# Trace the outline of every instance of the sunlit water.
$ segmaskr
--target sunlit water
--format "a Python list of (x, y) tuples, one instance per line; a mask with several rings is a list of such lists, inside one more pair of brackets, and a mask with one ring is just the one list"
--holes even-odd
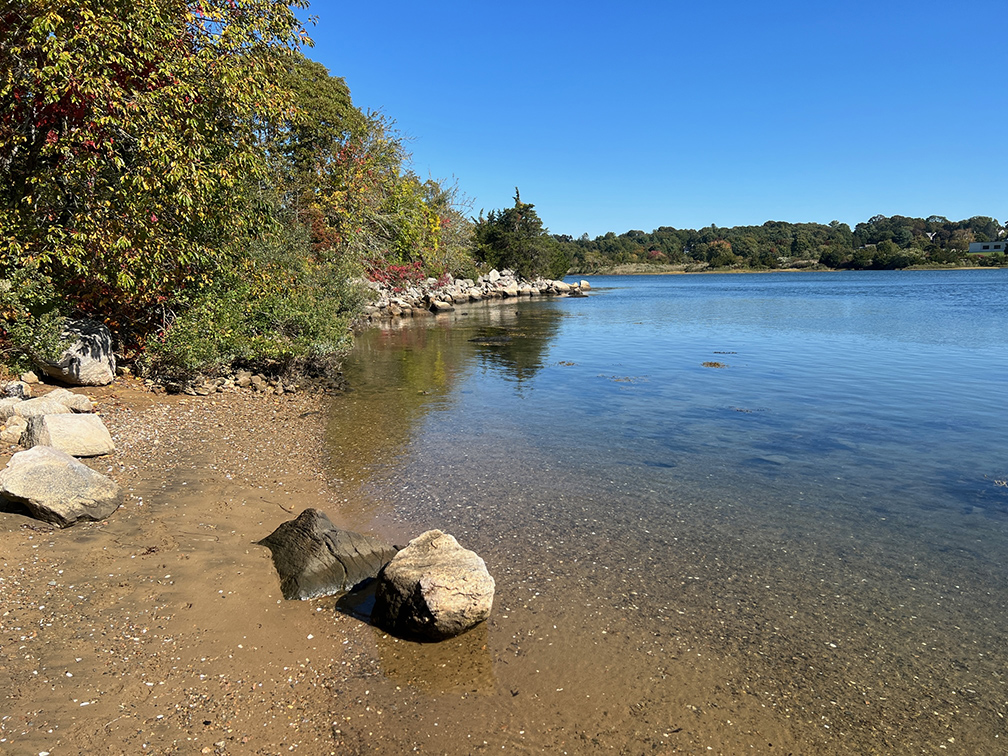
[(638, 695), (650, 701), (671, 701), (653, 673), (673, 664), (657, 657), (698, 647), (731, 664), (730, 695), (754, 697), (800, 731), (796, 739), (843, 751), (836, 737), (872, 750), (934, 748), (950, 734), (981, 752), (1007, 738), (1008, 596), (1008, 270), (591, 278), (591, 296), (460, 307), (455, 313), (364, 333), (346, 372), (352, 392), (334, 405), (329, 431), (335, 475), (347, 486), (346, 519), (402, 538), (439, 526), (482, 554), (498, 580), (497, 616), (504, 638), (521, 621), (538, 629), (560, 616), (582, 635), (568, 641), (571, 657), (583, 652), (586, 639), (633, 617), (626, 645), (616, 650), (627, 680), (653, 675)]

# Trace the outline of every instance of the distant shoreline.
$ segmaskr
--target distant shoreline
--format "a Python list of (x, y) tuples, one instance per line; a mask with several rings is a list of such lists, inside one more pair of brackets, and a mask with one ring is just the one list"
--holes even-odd
[[(771, 268), (699, 268), (687, 269), (694, 266), (676, 265), (662, 265), (626, 264), (590, 272), (576, 271), (568, 273), (566, 277), (650, 275), (656, 276), (673, 275), (718, 274), (761, 274), (806, 272), (829, 273), (848, 272), (852, 270), (872, 271), (874, 269), (835, 269), (816, 264), (805, 267)], [(968, 266), (946, 265), (917, 265), (893, 270), (908, 271), (923, 271), (994, 270), (1001, 269), (1008, 266)]]

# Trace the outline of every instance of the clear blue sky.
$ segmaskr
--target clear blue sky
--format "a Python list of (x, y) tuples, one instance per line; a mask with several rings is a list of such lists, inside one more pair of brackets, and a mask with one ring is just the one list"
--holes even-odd
[(1008, 221), (1008, 95), (1006, 91), (1008, 0), (793, 2), (540, 2), (329, 2), (318, 0), (310, 8), (318, 23), (309, 30), (317, 45), (305, 53), (346, 79), (357, 107), (384, 111), (410, 141), (414, 169), (421, 177), (456, 178), (476, 210), (510, 206), (516, 185), (554, 233), (595, 235), (667, 225), (682, 228), (760, 224), (768, 220), (828, 222), (837, 219), (853, 225), (876, 214), (962, 218), (983, 214)]

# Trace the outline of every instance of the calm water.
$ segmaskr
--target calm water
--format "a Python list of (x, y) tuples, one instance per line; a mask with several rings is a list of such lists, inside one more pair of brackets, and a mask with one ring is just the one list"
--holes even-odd
[[(602, 632), (632, 618), (606, 689), (674, 712), (679, 700), (661, 679), (687, 664), (696, 684), (715, 679), (729, 701), (752, 696), (798, 748), (916, 751), (958, 745), (978, 753), (1001, 744), (1008, 699), (1003, 673), (1008, 667), (1008, 442), (1008, 270), (591, 278), (591, 296), (460, 308), (457, 313), (363, 334), (346, 374), (354, 391), (335, 405), (329, 431), (336, 477), (347, 485), (347, 520), (403, 538), (439, 526), (485, 557), (499, 584), (490, 644), (497, 680), (522, 673), (498, 661), (507, 643), (527, 628), (538, 634), (558, 617), (574, 629), (562, 643), (566, 657), (541, 650), (538, 661), (566, 667), (556, 675), (590, 687), (595, 678), (579, 659)], [(668, 718), (639, 739), (674, 747)], [(712, 662), (677, 662), (699, 648)], [(566, 703), (541, 700), (561, 722)], [(581, 721), (604, 715), (590, 708), (577, 714)]]

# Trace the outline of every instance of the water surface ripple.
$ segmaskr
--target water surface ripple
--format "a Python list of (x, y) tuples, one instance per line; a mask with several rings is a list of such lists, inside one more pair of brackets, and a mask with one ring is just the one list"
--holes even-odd
[[(442, 704), (446, 732), (499, 727), (502, 719), (530, 722), (520, 741), (533, 752), (576, 741), (579, 751), (611, 748), (765, 750), (772, 736), (780, 747), (823, 752), (906, 752), (956, 747), (966, 752), (996, 752), (1006, 734), (1008, 647), (1008, 433), (1003, 406), (1008, 382), (1008, 270), (591, 278), (590, 297), (469, 306), (448, 315), (366, 332), (346, 370), (353, 391), (333, 407), (329, 433), (335, 474), (348, 485), (347, 518), (403, 539), (438, 526), (484, 556), (499, 586), (480, 675), (487, 693), (478, 704)], [(513, 690), (532, 690), (523, 708)]]

